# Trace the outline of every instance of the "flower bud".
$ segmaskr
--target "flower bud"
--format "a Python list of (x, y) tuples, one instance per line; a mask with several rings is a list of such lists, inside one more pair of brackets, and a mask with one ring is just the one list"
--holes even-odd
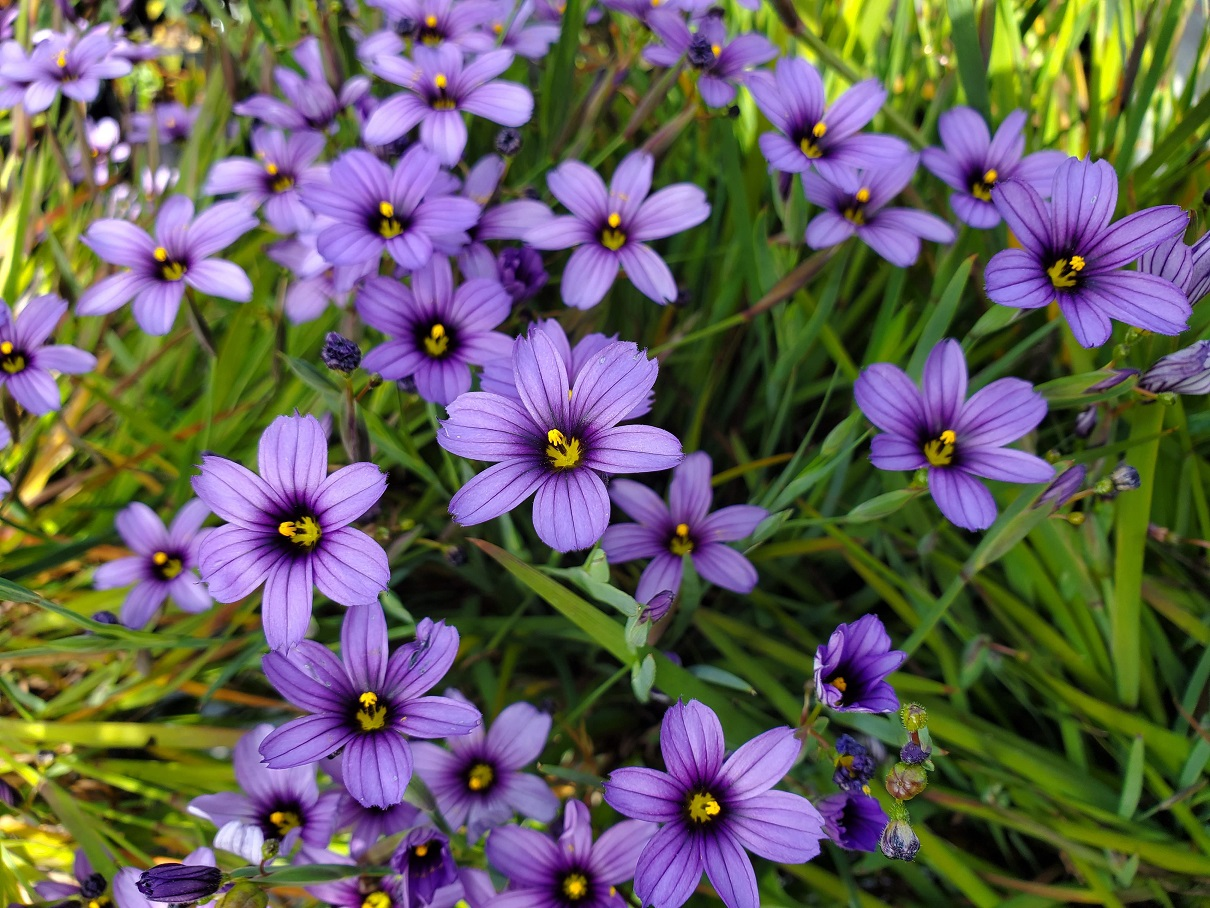
[(890, 859), (910, 861), (914, 859), (920, 848), (920, 842), (906, 819), (892, 819), (883, 830), (880, 839), (880, 847), (884, 855)]
[(503, 127), (497, 134), (495, 140), (495, 148), (497, 152), (506, 157), (514, 157), (522, 148), (522, 137), (520, 131), (513, 127)]
[(1088, 438), (1095, 428), (1098, 422), (1099, 414), (1098, 408), (1094, 405), (1087, 408), (1079, 413), (1075, 419), (1074, 430), (1076, 435), (1081, 438)]
[(89, 901), (99, 898), (105, 891), (108, 885), (105, 876), (98, 872), (93, 872), (87, 877), (79, 881), (80, 893), (84, 900)]
[(1109, 476), (1116, 491), (1128, 491), (1138, 489), (1142, 483), (1137, 470), (1128, 464), (1122, 463), (1115, 468)]
[(117, 625), (119, 621), (118, 617), (111, 611), (103, 610), (93, 614), (92, 618), (95, 622), (110, 625)]
[(324, 363), (329, 369), (345, 374), (349, 374), (356, 370), (360, 364), (362, 357), (361, 350), (357, 344), (336, 332), (328, 332), (320, 355)]
[(927, 726), (928, 719), (927, 712), (921, 705), (913, 702), (903, 706), (900, 711), (900, 718), (908, 732), (919, 731)]
[(259, 886), (247, 881), (238, 881), (216, 901), (215, 908), (266, 908), (268, 902), (267, 893)]
[(222, 884), (223, 874), (218, 867), (173, 863), (158, 865), (144, 872), (136, 885), (140, 893), (150, 900), (176, 905), (193, 903), (207, 900), (216, 893)]
[(922, 766), (899, 762), (887, 775), (885, 784), (888, 792), (897, 800), (909, 800), (922, 792), (927, 786), (928, 781), (926, 772)]
[(914, 741), (908, 741), (901, 749), (900, 756), (901, 762), (913, 765), (926, 763), (931, 755), (931, 750), (923, 747)]
[(650, 622), (654, 623), (666, 616), (674, 601), (674, 594), (669, 590), (663, 590), (654, 594), (643, 607), (640, 613), (640, 621)]

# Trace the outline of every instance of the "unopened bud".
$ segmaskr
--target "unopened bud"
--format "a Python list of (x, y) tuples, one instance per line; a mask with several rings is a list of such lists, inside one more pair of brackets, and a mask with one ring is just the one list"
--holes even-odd
[(920, 848), (920, 841), (906, 819), (893, 819), (883, 830), (880, 839), (880, 847), (884, 855), (890, 859), (910, 861), (914, 859)]
[(900, 757), (902, 762), (913, 765), (925, 763), (929, 758), (931, 750), (923, 747), (914, 741), (909, 741), (901, 748)]
[(927, 710), (919, 704), (913, 702), (903, 706), (900, 711), (900, 717), (906, 729), (910, 732), (919, 731), (927, 726), (928, 720)]
[(156, 866), (144, 872), (136, 884), (138, 891), (149, 900), (176, 905), (192, 904), (210, 899), (222, 885), (223, 873), (219, 868), (212, 866), (169, 863)]
[(922, 792), (927, 786), (928, 781), (926, 772), (922, 766), (900, 762), (888, 774), (885, 782), (887, 791), (897, 800), (909, 800)]
[(1141, 481), (1137, 470), (1128, 464), (1122, 463), (1115, 468), (1109, 476), (1116, 491), (1136, 490), (1140, 487)]
[(1096, 427), (1098, 421), (1099, 413), (1097, 406), (1091, 406), (1079, 413), (1075, 420), (1074, 430), (1076, 435), (1081, 438), (1088, 438)]

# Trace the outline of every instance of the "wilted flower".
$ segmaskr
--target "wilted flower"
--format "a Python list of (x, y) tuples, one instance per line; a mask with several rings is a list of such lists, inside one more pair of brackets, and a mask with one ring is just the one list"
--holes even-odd
[(259, 747), (268, 766), (281, 769), (306, 765), (343, 749), (340, 777), (348, 792), (364, 806), (388, 807), (400, 803), (413, 771), (413, 756), (406, 737), (433, 738), (466, 735), (482, 722), (479, 711), (466, 702), (444, 697), (421, 696), (441, 681), (456, 657), (459, 638), (455, 629), (424, 618), (417, 627), (417, 639), (389, 655), (385, 618), (381, 606), (376, 603), (351, 607), (343, 617), (341, 660), (315, 641), (302, 641), (286, 654), (268, 653), (262, 663), (266, 676), (283, 696), (310, 714), (290, 722), (270, 734)]
[(278, 130), (261, 128), (254, 131), (251, 138), (254, 158), (238, 157), (224, 158), (211, 167), (203, 192), (212, 195), (239, 193), (241, 200), (252, 210), (263, 205), (265, 218), (273, 229), (286, 234), (307, 230), (315, 216), (302, 202), (301, 193), (310, 186), (321, 185), (327, 173), (326, 166), (313, 163), (323, 151), (325, 140), (321, 134), (310, 132), (287, 135)]
[(918, 743), (914, 741), (909, 741), (901, 748), (900, 755), (900, 760), (905, 763), (912, 765), (923, 764), (929, 760), (931, 753), (931, 749), (924, 748)]
[(356, 343), (336, 332), (328, 332), (321, 353), (321, 357), (325, 365), (330, 369), (347, 375), (356, 370), (361, 363), (362, 355), (360, 348)]
[(803, 863), (818, 855), (824, 834), (822, 816), (805, 798), (785, 791), (769, 791), (793, 764), (802, 746), (791, 727), (773, 729), (743, 744), (724, 762), (725, 746), (721, 724), (713, 711), (696, 700), (671, 706), (664, 716), (659, 739), (667, 773), (639, 766), (614, 770), (605, 784), (605, 801), (624, 816), (664, 824), (641, 852), (633, 888), (642, 903), (677, 908), (687, 902), (704, 870), (727, 908), (745, 908), (759, 904), (755, 874), (745, 849), (778, 863)]
[(213, 601), (195, 573), (200, 545), (207, 531), (200, 528), (210, 512), (204, 502), (193, 500), (181, 507), (168, 530), (153, 509), (137, 501), (118, 513), (115, 523), (122, 540), (137, 554), (101, 565), (93, 576), (96, 589), (110, 589), (135, 584), (124, 600), (121, 611), (122, 625), (137, 629), (143, 628), (169, 596), (184, 612), (199, 613), (210, 608)]
[(390, 865), (398, 876), (395, 882), (403, 905), (431, 905), (438, 890), (455, 882), (457, 878), (457, 869), (450, 851), (448, 837), (434, 828), (423, 827), (412, 830), (405, 836), (391, 856)]
[(855, 622), (839, 624), (830, 637), (828, 643), (817, 648), (814, 660), (815, 695), (824, 704), (834, 710), (844, 712), (884, 713), (899, 709), (899, 701), (886, 677), (904, 662), (907, 653), (891, 649), (892, 643), (881, 620), (876, 615), (864, 615)]
[(994, 497), (975, 477), (1019, 483), (1038, 483), (1053, 477), (1053, 467), (1037, 456), (1003, 446), (1034, 429), (1046, 414), (1046, 402), (1029, 383), (1012, 377), (996, 380), (966, 400), (968, 375), (964, 355), (957, 341), (945, 339), (934, 347), (925, 363), (921, 390), (899, 367), (885, 363), (874, 364), (862, 371), (853, 388), (857, 404), (868, 419), (884, 432), (872, 440), (870, 461), (883, 470), (928, 470), (929, 489), (942, 514), (956, 526), (978, 531), (991, 525), (997, 514)]
[(920, 842), (917, 836), (906, 819), (892, 819), (882, 831), (879, 844), (884, 855), (890, 859), (910, 861), (914, 859), (920, 848)]
[[(19, 404), (32, 414), (42, 415), (59, 409), (61, 404), (59, 387), (50, 373), (80, 374), (92, 371), (96, 366), (96, 357), (70, 345), (50, 345), (46, 343), (68, 308), (67, 302), (52, 294), (33, 297), (15, 318), (7, 305), (0, 299), (0, 383)], [(8, 443), (7, 430), (0, 448)]]
[(667, 505), (649, 488), (631, 480), (619, 479), (610, 484), (609, 493), (612, 502), (638, 522), (610, 525), (600, 542), (611, 564), (642, 558), (652, 558), (641, 577), (634, 597), (642, 602), (661, 590), (679, 591), (685, 555), (690, 556), (695, 570), (705, 579), (728, 590), (745, 594), (752, 591), (758, 579), (754, 567), (740, 552), (724, 544), (750, 536), (769, 511), (752, 505), (733, 505), (709, 514), (712, 500), (712, 464), (708, 453), (696, 452), (686, 456), (675, 469)]
[(675, 594), (670, 590), (662, 590), (653, 594), (645, 603), (639, 614), (639, 621), (655, 623), (663, 619), (669, 612), (675, 600)]
[(1110, 338), (1112, 318), (1133, 326), (1163, 334), (1176, 334), (1185, 329), (1192, 308), (1183, 291), (1168, 280), (1152, 274), (1120, 270), (1163, 241), (1184, 232), (1189, 216), (1175, 204), (1141, 210), (1110, 225), (1118, 193), (1118, 177), (1109, 162), (1069, 158), (1055, 171), (1050, 205), (1027, 183), (1013, 181), (996, 184), (991, 193), (994, 204), (1024, 248), (1002, 250), (991, 259), (985, 271), (985, 289), (991, 301), (1014, 308), (1035, 309), (1057, 302), (1077, 341), (1085, 347), (1098, 347)]
[(537, 249), (554, 250), (579, 246), (568, 259), (560, 287), (565, 304), (587, 310), (600, 302), (611, 287), (621, 267), (640, 293), (663, 305), (677, 298), (676, 282), (665, 261), (645, 242), (679, 233), (705, 221), (711, 211), (704, 192), (694, 184), (682, 183), (669, 186), (649, 196), (654, 164), (651, 154), (634, 150), (622, 160), (615, 171), (608, 189), (595, 171), (579, 161), (565, 161), (548, 174), (547, 181), (553, 196), (572, 212), (571, 216), (553, 217), (548, 222), (528, 230), (521, 239)]
[(1042, 197), (1049, 196), (1055, 170), (1066, 158), (1066, 154), (1058, 151), (1041, 151), (1023, 157), (1025, 142), (1023, 132), (1027, 114), (1021, 110), (1014, 110), (1001, 123), (994, 136), (990, 135), (987, 124), (978, 112), (968, 107), (955, 107), (940, 115), (938, 129), (943, 148), (925, 148), (920, 159), (926, 168), (956, 191), (948, 197), (952, 208), (962, 222), (976, 228), (991, 228), (1000, 223), (1001, 217), (991, 199), (991, 189), (1000, 182), (1015, 180), (1027, 183)]
[(120, 164), (129, 159), (130, 147), (122, 141), (120, 128), (116, 120), (108, 116), (98, 120), (86, 119), (85, 128), (85, 137), (90, 155), (86, 160), (78, 145), (66, 149), (72, 183), (79, 184), (85, 180), (90, 169), (95, 183), (102, 186), (109, 178), (110, 163)]
[(846, 791), (867, 791), (866, 787), (877, 767), (877, 763), (870, 754), (867, 748), (850, 735), (842, 733), (835, 742), (837, 755), (834, 761), (835, 767), (833, 778), (834, 784)]
[(140, 228), (124, 220), (106, 219), (93, 223), (81, 238), (104, 261), (131, 269), (101, 280), (82, 295), (77, 307), (78, 315), (103, 315), (115, 310), (134, 297), (134, 316), (140, 327), (150, 335), (164, 335), (172, 329), (187, 285), (205, 294), (245, 303), (252, 297), (252, 284), (245, 272), (232, 262), (211, 257), (257, 225), (257, 219), (237, 202), (217, 203), (195, 218), (192, 200), (180, 195), (164, 200), (156, 220), (154, 239)]
[(1098, 423), (1099, 413), (1097, 405), (1092, 405), (1079, 412), (1074, 421), (1074, 431), (1077, 436), (1081, 438), (1088, 438), (1092, 433)]
[(935, 215), (914, 209), (885, 206), (909, 184), (916, 169), (918, 155), (903, 153), (894, 161), (883, 162), (880, 166), (860, 171), (838, 164), (823, 171), (806, 173), (802, 178), (804, 193), (808, 200), (824, 209), (808, 222), (805, 239), (810, 248), (821, 249), (838, 244), (854, 235), (886, 260), (899, 267), (908, 267), (918, 259), (922, 239), (943, 243), (952, 242), (956, 237), (953, 228)]
[(498, 281), (474, 277), (455, 288), (449, 259), (438, 256), (412, 274), (411, 289), (390, 277), (369, 277), (357, 295), (357, 311), (364, 321), (390, 338), (366, 354), (364, 367), (392, 381), (411, 376), (421, 398), (446, 406), (471, 387), (471, 367), (509, 354), (513, 339), (493, 329), (508, 317), (512, 301)]
[(888, 823), (888, 816), (875, 798), (859, 791), (847, 791), (840, 794), (827, 796), (816, 801), (816, 806), (823, 819), (825, 832), (834, 843), (845, 849), (869, 852), (878, 851), (881, 832)]
[(370, 67), (378, 77), (407, 89), (380, 102), (365, 124), (364, 139), (370, 145), (388, 145), (420, 124), (420, 143), (436, 156), (441, 163), (451, 167), (459, 161), (467, 141), (467, 130), (461, 114), (468, 112), (504, 126), (520, 126), (529, 121), (533, 112), (533, 96), (523, 85), (497, 79), (512, 63), (514, 56), (511, 51), (499, 50), (481, 54), (472, 63), (464, 64), (462, 52), (452, 45), (444, 44), (436, 48), (418, 47), (413, 51), (414, 62), (399, 57), (379, 56)]
[(214, 847), (240, 855), (246, 860), (258, 864), (262, 861), (265, 842), (277, 841), (277, 853), (287, 856), (298, 841), (311, 848), (323, 848), (328, 842), (331, 824), (331, 805), (320, 801), (313, 765), (305, 765), (285, 770), (272, 769), (265, 765), (258, 751), (260, 744), (274, 729), (267, 723), (253, 728), (235, 744), (233, 759), (235, 778), (242, 792), (226, 792), (195, 797), (189, 804), (188, 812), (209, 821), (219, 828), (214, 840)]
[(697, 21), (697, 31), (691, 31), (681, 12), (673, 9), (657, 9), (648, 16), (648, 24), (662, 43), (648, 44), (642, 55), (648, 62), (665, 67), (676, 66), (683, 56), (698, 73), (698, 88), (704, 103), (712, 107), (726, 107), (735, 97), (737, 84), (743, 84), (751, 68), (775, 58), (778, 51), (765, 37), (754, 34), (740, 35), (729, 41), (721, 17), (708, 16)]
[(486, 853), (490, 863), (510, 880), (510, 889), (498, 904), (502, 907), (541, 906), (545, 908), (625, 908), (627, 903), (616, 891), (615, 887), (632, 878), (641, 853), (656, 830), (654, 824), (633, 820), (618, 822), (593, 842), (589, 811), (582, 802), (571, 800), (566, 803), (562, 832), (557, 840), (535, 830), (514, 826), (503, 826), (492, 831), (487, 840)]
[[(448, 739), (449, 751), (429, 742), (412, 744), (416, 771), (435, 797), (442, 816), (453, 829), (466, 825), (468, 841), (475, 841), (486, 831), (509, 821), (515, 813), (543, 822), (552, 820), (558, 810), (558, 799), (541, 778), (519, 771), (537, 760), (546, 743), (552, 718), (527, 703), (519, 702), (505, 707), (486, 732), (480, 727), (465, 735)], [(467, 702), (458, 691), (449, 690), (445, 695), (461, 702)]]
[(180, 863), (163, 863), (143, 872), (136, 885), (139, 892), (149, 900), (177, 905), (200, 902), (217, 893), (223, 882), (223, 872), (215, 866), (195, 865)]
[(878, 112), (886, 98), (886, 91), (873, 79), (858, 82), (828, 106), (821, 76), (805, 59), (786, 57), (778, 60), (774, 73), (761, 72), (752, 74), (746, 82), (758, 106), (778, 131), (764, 133), (758, 138), (761, 151), (773, 169), (785, 172), (806, 172), (812, 168), (836, 180), (839, 176), (831, 172), (835, 166), (878, 170), (909, 155), (910, 148), (903, 140), (887, 135), (859, 133)]
[(513, 304), (519, 304), (535, 297), (547, 283), (549, 278), (541, 254), (530, 246), (504, 248), (495, 259), (496, 273), (499, 280), (509, 294)]
[(452, 403), (437, 435), (440, 446), (457, 455), (496, 464), (469, 481), (451, 500), (450, 511), (463, 526), (476, 525), (511, 510), (536, 492), (533, 514), (535, 528), (542, 541), (559, 551), (589, 548), (601, 537), (609, 521), (609, 505), (603, 475), (666, 470), (681, 460), (680, 442), (668, 432), (651, 426), (616, 425), (644, 399), (654, 384), (659, 366), (631, 343), (611, 343), (572, 382), (556, 346), (544, 332), (535, 329), (528, 338), (517, 338), (513, 351), (514, 380), (522, 403), (486, 391), (463, 394)]
[(331, 166), (329, 183), (310, 187), (303, 194), (305, 203), (316, 212), (332, 219), (317, 237), (318, 252), (335, 266), (378, 261), (384, 249), (402, 267), (411, 271), (422, 267), (434, 256), (434, 243), (448, 243), (462, 235), (460, 245), (466, 241), (465, 232), (478, 221), (480, 207), (468, 199), (445, 195), (426, 198), (439, 174), (439, 161), (420, 146), (411, 147), (398, 161), (393, 169), (366, 151), (356, 149), (344, 153)]
[(303, 76), (289, 67), (279, 66), (274, 69), (274, 76), (278, 87), (286, 97), (287, 103), (271, 96), (258, 94), (234, 105), (233, 110), (237, 115), (251, 117), (282, 129), (327, 131), (343, 109), (356, 103), (369, 93), (370, 79), (364, 76), (356, 76), (346, 81), (337, 94), (330, 86), (324, 68), (320, 41), (312, 36), (302, 40), (292, 56), (303, 72)]
[(498, 153), (507, 157), (512, 157), (519, 153), (522, 147), (522, 136), (520, 131), (513, 127), (504, 127), (496, 134), (495, 148)]
[(1177, 352), (1161, 358), (1146, 371), (1139, 380), (1138, 387), (1153, 393), (1170, 392), (1187, 395), (1201, 395), (1210, 394), (1210, 340), (1201, 340)]
[(346, 606), (372, 606), (389, 583), (390, 571), (382, 546), (349, 525), (379, 500), (386, 488), (386, 477), (373, 463), (355, 463), (327, 475), (327, 438), (315, 416), (278, 417), (263, 433), (259, 447), (259, 476), (232, 460), (212, 453), (204, 453), (201, 474), (191, 481), (196, 493), (227, 525), (209, 532), (199, 550), (201, 575), (213, 597), (221, 602), (237, 602), (263, 583), (262, 618), (267, 642), (272, 649), (288, 648), (302, 640), (309, 622), (315, 585), (327, 597)]

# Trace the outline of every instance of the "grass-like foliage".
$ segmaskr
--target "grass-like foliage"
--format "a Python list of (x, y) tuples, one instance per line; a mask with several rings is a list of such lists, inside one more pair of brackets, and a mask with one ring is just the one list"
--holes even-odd
[[(1200, 4), (1040, 0), (722, 0), (567, 0), (167, 0), (0, 3), (0, 533), (0, 902), (127, 908), (223, 900), (223, 907), (326, 904), (356, 908), (572, 906), (1196, 905), (1210, 898), (1210, 503), (1210, 302), (1210, 246), (1205, 233), (1210, 29)], [(189, 868), (141, 871), (194, 853)]]

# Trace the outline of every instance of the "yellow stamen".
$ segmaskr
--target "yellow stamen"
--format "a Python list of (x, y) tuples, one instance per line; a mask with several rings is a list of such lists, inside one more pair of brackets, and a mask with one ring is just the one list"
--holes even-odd
[(156, 260), (162, 263), (167, 261), (168, 257), (168, 253), (165, 247), (157, 246), (154, 250), (153, 255)]
[(291, 176), (283, 174), (277, 177), (271, 184), (274, 192), (279, 193), (285, 192), (294, 187), (295, 181)]
[(448, 79), (446, 75), (439, 73), (434, 77), (434, 83), (437, 88), (443, 90), (448, 87)]
[(714, 43), (711, 47), (711, 52), (716, 58), (720, 56), (722, 47)]
[(424, 338), (424, 346), (427, 353), (434, 358), (444, 357), (448, 350), (450, 338), (441, 322), (433, 325), (428, 336)]
[(948, 466), (952, 464), (955, 454), (957, 438), (956, 434), (953, 430), (947, 429), (940, 433), (938, 437), (925, 443), (923, 447), (923, 452), (930, 465), (937, 467)]
[(828, 682), (832, 686), (843, 693), (847, 690), (847, 683), (843, 677), (837, 675), (837, 677)]
[(310, 516), (303, 516), (294, 521), (284, 521), (279, 524), (278, 531), (281, 535), (288, 538), (294, 543), (312, 549), (319, 541), (322, 536), (322, 530), (316, 519)]
[(0, 342), (0, 354), (7, 355), (11, 354), (13, 352), (14, 348), (13, 344), (9, 341)]
[(608, 216), (607, 221), (609, 227), (616, 229), (620, 224), (620, 216), (618, 212), (613, 212)]
[(674, 535), (669, 542), (669, 549), (672, 554), (680, 556), (688, 554), (694, 550), (694, 542), (689, 536), (689, 528), (687, 524), (681, 523), (675, 527)]
[(378, 232), (385, 239), (390, 239), (399, 236), (403, 231), (402, 224), (396, 219), (393, 204), (388, 201), (381, 201), (378, 207), (380, 218)]
[(278, 172), (278, 167), (273, 163), (269, 162), (264, 165), (267, 172), (271, 175), (276, 175)]
[(503, 33), (504, 28), (502, 23), (497, 22), (492, 25), (492, 29), (495, 34), (499, 35)]
[(8, 341), (0, 342), (0, 367), (6, 374), (16, 374), (23, 371), (26, 367), (26, 358), (21, 354), (15, 352), (15, 348), (12, 342)]
[(366, 732), (379, 730), (385, 726), (387, 715), (387, 708), (379, 703), (379, 699), (376, 693), (371, 691), (366, 691), (359, 696), (358, 702), (361, 707), (355, 714), (355, 718), (359, 723), (361, 731)]
[(812, 135), (816, 138), (821, 138), (825, 136), (827, 131), (826, 123), (820, 121), (815, 124), (812, 129)]
[(473, 765), (468, 775), (467, 786), (471, 791), (480, 792), (491, 786), (494, 780), (494, 772), (491, 766), (481, 763)]
[(865, 187), (861, 187), (855, 195), (857, 201), (863, 204), (868, 203), (870, 199), (870, 190)]
[(705, 824), (710, 822), (721, 813), (721, 806), (716, 798), (710, 792), (697, 792), (691, 798), (687, 807), (690, 818), (693, 822)]
[(939, 437), (943, 444), (952, 445), (956, 443), (956, 434), (953, 430), (947, 429), (942, 432)]
[(971, 194), (975, 197), (986, 202), (991, 202), (991, 191), (998, 178), (998, 172), (994, 169), (988, 169), (981, 179), (976, 181), (971, 187)]
[(602, 244), (607, 248), (613, 251), (620, 249), (627, 242), (627, 236), (620, 228), (621, 219), (619, 212), (611, 212), (607, 219), (607, 227), (603, 228), (600, 236)]
[(570, 900), (577, 901), (585, 897), (588, 893), (588, 880), (584, 875), (577, 873), (573, 873), (565, 877), (562, 883), (562, 890), (564, 895)]
[(560, 430), (551, 428), (547, 434), (548, 443), (552, 445), (561, 445), (565, 444), (565, 437)]
[(438, 18), (434, 15), (427, 15), (424, 21), (425, 26), (431, 29), (436, 27), (438, 23)]
[(430, 846), (426, 843), (415, 846), (413, 849), (413, 853), (415, 857), (426, 857)]
[(1057, 289), (1065, 289), (1077, 285), (1076, 275), (1084, 269), (1086, 264), (1085, 260), (1080, 255), (1073, 255), (1068, 258), (1060, 258), (1046, 270), (1053, 286)]
[(581, 442), (575, 437), (568, 439), (559, 429), (550, 429), (547, 434), (548, 444), (545, 453), (552, 467), (558, 470), (575, 468), (582, 459)]
[(384, 218), (394, 218), (394, 209), (392, 204), (388, 201), (380, 201), (379, 208), (380, 215)]
[(165, 579), (173, 579), (181, 573), (184, 568), (180, 559), (171, 557), (168, 553), (161, 551), (157, 551), (153, 556), (153, 562), (159, 569), (159, 575)]
[(844, 210), (844, 217), (857, 225), (865, 224), (864, 207), (870, 200), (870, 190), (866, 187), (861, 187), (855, 194), (853, 204)]
[(361, 908), (391, 908), (391, 898), (384, 892), (380, 891), (376, 891), (366, 895), (362, 901)]
[(280, 836), (285, 836), (288, 832), (301, 826), (301, 820), (297, 813), (293, 811), (274, 811), (269, 816), (269, 820), (276, 828)]
[(60, 50), (57, 57), (56, 61), (56, 65), (60, 68), (66, 68), (67, 62), (66, 54), (65, 50)]
[(983, 182), (989, 185), (994, 184), (998, 178), (998, 172), (994, 169), (990, 169), (983, 175)]

